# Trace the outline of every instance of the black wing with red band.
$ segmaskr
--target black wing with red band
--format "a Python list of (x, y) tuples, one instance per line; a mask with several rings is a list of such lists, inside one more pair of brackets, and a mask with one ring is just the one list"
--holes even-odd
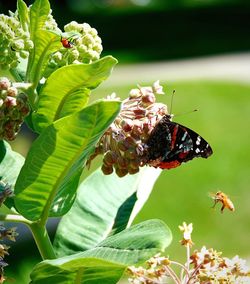
[(210, 156), (213, 152), (209, 144), (198, 134), (192, 130), (186, 127), (171, 121), (169, 115), (165, 115), (156, 126), (152, 132), (147, 142), (148, 155), (147, 156), (148, 164), (157, 167), (164, 169), (170, 169), (179, 166), (182, 162), (186, 162), (196, 157), (201, 157), (206, 158)]

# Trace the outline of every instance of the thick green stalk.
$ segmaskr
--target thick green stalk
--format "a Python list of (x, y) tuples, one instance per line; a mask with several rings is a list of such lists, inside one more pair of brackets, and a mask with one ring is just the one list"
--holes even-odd
[(39, 223), (30, 221), (20, 215), (10, 214), (0, 214), (0, 221), (15, 222), (22, 223), (28, 226), (30, 229), (32, 233), (37, 246), (42, 258), (45, 259), (55, 259), (56, 257), (55, 253), (54, 252), (52, 244), (49, 237), (45, 226), (43, 226)]
[(32, 222), (28, 220), (20, 215), (16, 214), (0, 214), (0, 221), (12, 222), (16, 222), (25, 224), (25, 225), (29, 226)]
[(38, 223), (37, 222), (30, 224), (29, 227), (31, 230), (35, 241), (43, 260), (48, 259), (55, 259), (56, 257), (56, 256), (54, 252), (52, 244), (49, 237), (45, 226), (42, 226)]

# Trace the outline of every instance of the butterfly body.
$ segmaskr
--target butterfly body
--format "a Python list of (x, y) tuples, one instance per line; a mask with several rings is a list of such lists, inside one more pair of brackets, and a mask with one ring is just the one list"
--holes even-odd
[(177, 123), (171, 121), (171, 115), (165, 115), (158, 123), (155, 127), (151, 133), (147, 142), (147, 156), (148, 164), (157, 168), (167, 169), (171, 169), (179, 166), (182, 162), (186, 162), (196, 157), (208, 158), (213, 152), (209, 144), (198, 134), (192, 130), (188, 128)]

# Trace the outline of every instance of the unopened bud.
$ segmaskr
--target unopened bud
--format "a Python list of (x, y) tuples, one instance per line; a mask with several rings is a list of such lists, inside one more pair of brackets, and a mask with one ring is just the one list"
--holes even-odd
[(134, 133), (133, 137), (135, 135), (136, 136), (140, 136), (143, 132), (142, 125), (136, 124), (134, 124), (132, 132), (133, 135)]
[(117, 145), (119, 150), (124, 151), (125, 151), (131, 146), (126, 143), (124, 143), (126, 142), (122, 140), (120, 141), (119, 141)]
[(132, 98), (137, 98), (141, 96), (140, 90), (138, 89), (132, 89), (129, 94), (129, 98), (134, 99)]
[(129, 149), (124, 153), (125, 157), (132, 160), (136, 158), (137, 156), (137, 155), (136, 151), (132, 148), (130, 149)]
[(7, 79), (9, 78), (4, 77), (0, 77), (0, 90), (8, 90), (6, 89), (10, 88), (11, 84), (9, 80)]
[(16, 99), (17, 105), (19, 109), (25, 105), (27, 104), (28, 97), (23, 93), (22, 93), (18, 94), (18, 95)]
[(103, 164), (101, 169), (102, 169), (103, 174), (107, 175), (112, 174), (113, 171), (113, 167), (112, 166), (108, 166), (104, 164)]
[(127, 132), (131, 131), (132, 129), (133, 124), (131, 120), (124, 120), (121, 122), (121, 126), (124, 131)]
[(20, 109), (20, 111), (23, 116), (27, 116), (28, 115), (30, 110), (28, 106), (28, 105), (24, 106)]
[(122, 177), (128, 174), (128, 169), (121, 169), (117, 167), (116, 170), (116, 174), (119, 176), (117, 177)]
[(7, 108), (10, 108), (16, 106), (16, 98), (8, 96), (5, 100), (5, 102), (4, 103)]
[(18, 93), (18, 90), (14, 87), (9, 87), (7, 91), (7, 96), (14, 97), (16, 97)]
[(104, 156), (103, 161), (106, 164), (104, 165), (110, 166), (112, 165), (116, 162), (117, 158), (116, 152), (115, 154), (113, 151), (110, 151), (106, 152)]
[(128, 173), (131, 174), (135, 174), (139, 172), (139, 167), (135, 168), (131, 168), (129, 165), (128, 169)]
[(124, 146), (125, 144), (127, 148), (130, 148), (132, 145), (132, 147), (136, 145), (136, 141), (130, 136), (129, 136), (125, 138), (124, 141)]
[(146, 110), (144, 109), (138, 109), (140, 108), (133, 110), (135, 116), (135, 120), (136, 119), (144, 118), (146, 114)]
[(118, 156), (117, 163), (118, 167), (121, 169), (126, 169), (128, 165), (128, 164), (125, 158), (124, 158), (120, 156), (119, 158)]
[(146, 107), (155, 103), (156, 99), (154, 94), (152, 93), (147, 93), (143, 95), (142, 98), (142, 103), (144, 107)]

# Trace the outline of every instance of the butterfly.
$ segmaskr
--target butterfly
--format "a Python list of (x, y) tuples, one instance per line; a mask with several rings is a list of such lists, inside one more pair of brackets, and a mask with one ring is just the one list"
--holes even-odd
[(198, 134), (192, 130), (184, 126), (177, 123), (171, 121), (172, 115), (165, 115), (156, 125), (152, 131), (148, 139), (146, 144), (147, 152), (147, 164), (156, 168), (167, 169), (171, 169), (179, 166), (183, 163), (193, 159), (197, 157), (207, 158), (212, 155), (213, 152), (211, 146)]

